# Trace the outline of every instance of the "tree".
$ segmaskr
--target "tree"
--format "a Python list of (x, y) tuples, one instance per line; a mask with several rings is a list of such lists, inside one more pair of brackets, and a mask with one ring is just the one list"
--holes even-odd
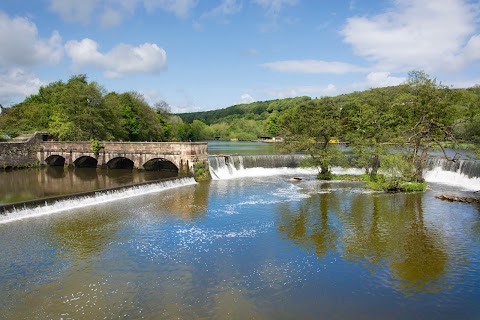
[(418, 182), (424, 182), (423, 173), (427, 158), (428, 151), (431, 149), (432, 144), (436, 144), (444, 151), (445, 157), (449, 160), (455, 161), (455, 159), (449, 158), (440, 142), (446, 140), (455, 141), (453, 134), (453, 126), (456, 112), (455, 103), (458, 97), (455, 92), (432, 79), (424, 71), (413, 71), (408, 74), (407, 86), (408, 90), (406, 94), (400, 97), (398, 111), (402, 112), (406, 120), (406, 142), (413, 145), (412, 156), (412, 162), (415, 167), (415, 180)]
[(346, 103), (342, 105), (342, 121), (343, 137), (350, 145), (356, 158), (356, 163), (365, 169), (367, 174), (374, 179), (377, 174), (382, 162), (382, 158), (390, 152), (390, 146), (385, 143), (393, 141), (397, 134), (396, 123), (397, 119), (394, 114), (391, 99), (392, 95), (387, 95), (385, 89), (372, 89), (362, 94), (361, 98), (354, 94)]
[(283, 131), (286, 135), (285, 144), (286, 149), (292, 152), (302, 151), (311, 156), (307, 164), (310, 166), (320, 167), (319, 179), (331, 179), (331, 168), (333, 160), (338, 156), (337, 150), (329, 147), (331, 139), (338, 133), (340, 114), (340, 110), (333, 99), (329, 98), (322, 99), (313, 101), (307, 101), (292, 109), (288, 110), (281, 120), (281, 124)]

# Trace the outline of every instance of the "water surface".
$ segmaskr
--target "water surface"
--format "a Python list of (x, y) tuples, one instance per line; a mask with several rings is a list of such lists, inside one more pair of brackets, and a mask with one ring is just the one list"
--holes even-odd
[(480, 317), (480, 218), (479, 207), (471, 204), (442, 202), (433, 196), (451, 190), (441, 184), (424, 193), (398, 194), (371, 193), (356, 182), (323, 182), (315, 180), (313, 175), (298, 183), (289, 182), (289, 175), (268, 177), (249, 177), (194, 184), (50, 214), (0, 225), (0, 240), (4, 248), (0, 265), (0, 317), (5, 319), (88, 318), (168, 319), (172, 318), (229, 319), (308, 319), (329, 318), (348, 319), (423, 318), (448, 319), (474, 319)]

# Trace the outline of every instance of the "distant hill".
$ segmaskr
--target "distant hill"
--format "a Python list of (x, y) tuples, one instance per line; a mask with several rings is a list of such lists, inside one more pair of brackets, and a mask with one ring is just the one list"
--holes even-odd
[(299, 97), (255, 102), (248, 104), (240, 104), (225, 108), (215, 110), (198, 112), (184, 113), (177, 114), (184, 122), (191, 123), (195, 120), (199, 120), (208, 125), (214, 124), (223, 121), (249, 117), (249, 115), (253, 118), (263, 120), (267, 118), (269, 114), (273, 113), (274, 111), (281, 112), (291, 108), (303, 102), (311, 100), (311, 98), (307, 96), (303, 96)]

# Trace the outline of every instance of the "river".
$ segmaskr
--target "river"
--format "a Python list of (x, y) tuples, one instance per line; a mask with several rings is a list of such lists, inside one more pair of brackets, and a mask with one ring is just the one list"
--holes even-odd
[[(210, 160), (215, 180), (199, 184), (187, 178), (63, 201), (53, 205), (22, 209), (0, 217), (0, 242), (3, 248), (0, 263), (0, 319), (282, 319), (407, 319), (479, 319), (480, 312), (480, 205), (439, 201), (435, 196), (443, 193), (469, 195), (480, 184), (476, 169), (464, 163), (461, 169), (450, 171), (438, 162), (428, 173), (430, 189), (423, 193), (389, 194), (365, 190), (359, 182), (323, 182), (315, 179), (315, 172), (283, 164), (295, 160), (272, 156), (248, 157), (248, 149), (265, 154), (273, 154), (275, 146), (242, 144), (245, 152), (232, 152), (234, 145), (228, 144), (226, 150), (220, 143), (211, 145), (211, 154), (238, 153), (237, 159), (226, 164), (220, 159)], [(302, 176), (304, 181), (290, 182), (291, 176)], [(270, 163), (270, 168), (258, 167), (258, 163)]]

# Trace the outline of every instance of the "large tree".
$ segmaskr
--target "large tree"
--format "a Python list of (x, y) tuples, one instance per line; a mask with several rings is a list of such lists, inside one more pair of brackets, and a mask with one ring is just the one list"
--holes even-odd
[[(413, 71), (409, 73), (407, 84), (408, 89), (407, 93), (399, 97), (397, 104), (397, 108), (398, 116), (405, 121), (402, 125), (404, 126), (406, 138), (406, 142), (412, 146), (412, 162), (415, 167), (415, 180), (419, 182), (424, 182), (423, 172), (425, 168), (428, 153), (434, 143), (445, 151), (440, 142), (448, 140), (455, 141), (453, 133), (456, 111), (456, 103), (458, 96), (456, 92), (432, 79), (424, 71)], [(446, 158), (455, 162), (455, 159), (449, 158), (445, 152), (444, 153)]]
[(337, 155), (335, 148), (330, 148), (330, 140), (337, 135), (340, 126), (340, 109), (333, 98), (323, 98), (318, 100), (307, 101), (294, 108), (287, 111), (283, 116), (281, 120), (281, 125), (285, 135), (285, 146), (289, 151), (294, 152), (302, 151), (311, 156), (307, 164), (320, 168), (319, 178), (326, 179), (330, 178), (331, 174), (332, 161)]

